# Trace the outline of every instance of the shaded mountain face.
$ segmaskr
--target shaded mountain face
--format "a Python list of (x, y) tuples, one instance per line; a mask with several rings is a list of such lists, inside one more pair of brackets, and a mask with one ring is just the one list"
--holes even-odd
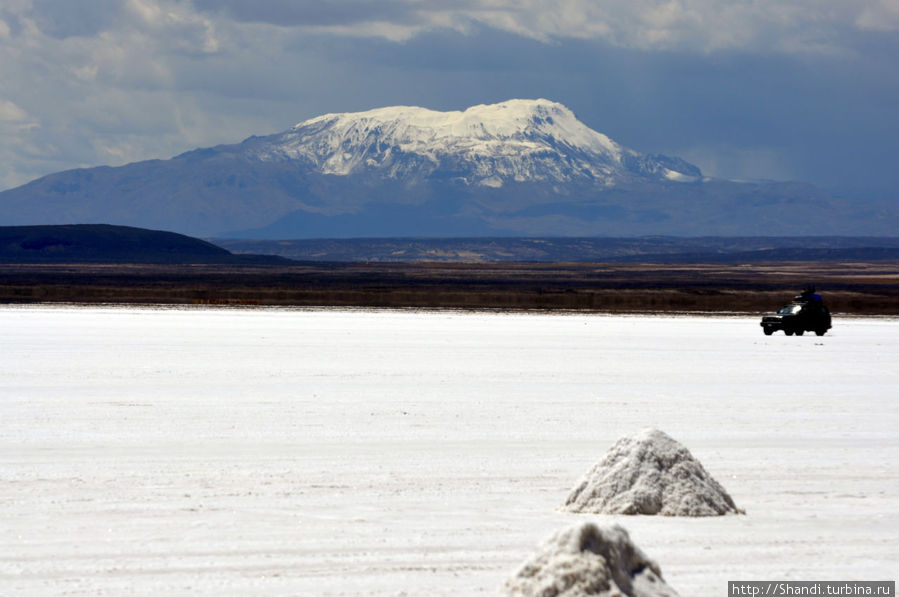
[(440, 112), (414, 107), (391, 107), (350, 114), (328, 114), (301, 123), (287, 131), (234, 144), (195, 150), (168, 160), (145, 161), (116, 168), (103, 167), (60, 172), (0, 194), (0, 225), (101, 222), (168, 230), (204, 237), (264, 238), (649, 235), (891, 234), (899, 220), (894, 210), (836, 201), (810, 185), (794, 183), (740, 183), (704, 178), (697, 167), (675, 157), (641, 154), (582, 124), (566, 106), (545, 100), (514, 100), (455, 112)]

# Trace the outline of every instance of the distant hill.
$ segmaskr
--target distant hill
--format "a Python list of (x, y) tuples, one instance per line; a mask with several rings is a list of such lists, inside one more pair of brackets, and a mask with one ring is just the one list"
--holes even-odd
[(367, 262), (558, 262), (582, 263), (595, 262), (626, 263), (644, 262), (659, 263), (733, 263), (803, 261), (830, 261), (867, 262), (899, 259), (899, 237), (668, 237), (604, 238), (495, 238), (386, 238), (269, 240), (211, 239), (215, 243), (235, 253), (271, 254), (302, 261)]
[(437, 238), (465, 237), (728, 236), (890, 235), (899, 229), (899, 210), (894, 204), (831, 196), (811, 183), (762, 181), (744, 182), (710, 178), (682, 158), (635, 151), (584, 124), (564, 105), (545, 100), (516, 100), (446, 113), (403, 105), (355, 113), (329, 114), (313, 118), (277, 134), (249, 138), (240, 143), (193, 150), (167, 160), (151, 160), (114, 167), (95, 167), (55, 173), (0, 193), (0, 223), (10, 225), (97, 222), (169, 230), (198, 237), (278, 239), (426, 237)]
[(273, 256), (235, 255), (225, 249), (205, 241), (174, 233), (129, 227), (97, 224), (93, 225), (22, 226), (0, 227), (0, 263), (103, 263), (120, 264), (124, 263), (147, 264), (220, 264), (287, 263), (289, 259)]

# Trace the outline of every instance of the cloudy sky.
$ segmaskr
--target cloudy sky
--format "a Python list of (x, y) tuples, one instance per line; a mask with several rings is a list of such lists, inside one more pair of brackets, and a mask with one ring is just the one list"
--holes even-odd
[(11, 188), (44, 174), (70, 168), (169, 157), (192, 148), (239, 141), (250, 135), (275, 133), (315, 115), (401, 104), (444, 110), (514, 98), (546, 98), (565, 103), (588, 125), (639, 151), (683, 156), (714, 176), (744, 179), (806, 180), (840, 194), (897, 199), (899, 144), (899, 0), (253, 0), (1, 0), (0, 5), (0, 189)]

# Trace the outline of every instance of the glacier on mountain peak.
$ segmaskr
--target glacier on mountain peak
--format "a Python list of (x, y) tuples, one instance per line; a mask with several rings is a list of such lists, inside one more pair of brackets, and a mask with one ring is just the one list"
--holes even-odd
[(687, 164), (689, 172), (654, 163), (648, 157), (626, 148), (584, 124), (563, 104), (544, 99), (513, 99), (495, 104), (472, 106), (463, 111), (439, 111), (413, 106), (393, 106), (352, 113), (325, 114), (299, 123), (287, 131), (267, 138), (268, 142), (254, 147), (252, 156), (262, 161), (299, 160), (309, 163), (322, 174), (342, 176), (364, 174), (409, 181), (422, 180), (437, 172), (466, 184), (498, 187), (508, 182), (589, 180), (604, 186), (646, 175), (671, 181), (691, 181), (699, 176), (698, 169)]

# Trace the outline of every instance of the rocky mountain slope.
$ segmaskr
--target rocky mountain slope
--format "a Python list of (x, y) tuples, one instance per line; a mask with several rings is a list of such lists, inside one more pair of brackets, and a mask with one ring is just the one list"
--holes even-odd
[(675, 157), (641, 154), (584, 125), (566, 106), (546, 100), (513, 100), (449, 113), (414, 107), (391, 107), (350, 114), (330, 114), (307, 120), (282, 133), (248, 139), (240, 143), (190, 151), (175, 158), (61, 172), (0, 193), (0, 225), (92, 223), (100, 222), (167, 230), (204, 237), (263, 238), (436, 237), (480, 236), (765, 235), (851, 234), (880, 235), (895, 233), (899, 219), (895, 209), (834, 199), (807, 183), (743, 183), (705, 178), (697, 167)]

